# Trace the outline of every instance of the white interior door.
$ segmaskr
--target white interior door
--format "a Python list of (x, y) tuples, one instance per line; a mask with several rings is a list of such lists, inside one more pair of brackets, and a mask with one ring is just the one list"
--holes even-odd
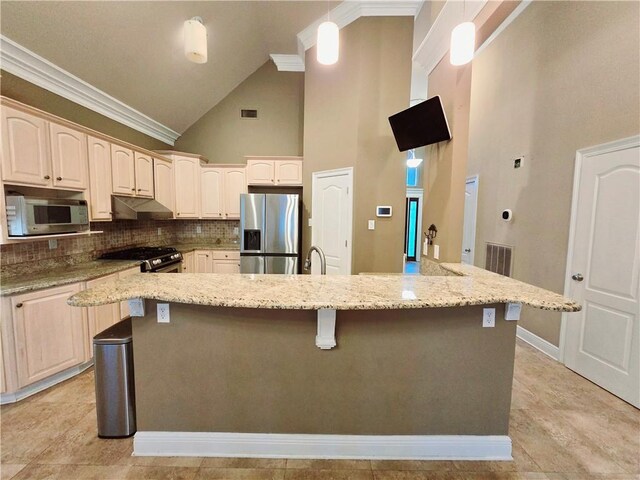
[[(351, 274), (352, 226), (353, 168), (343, 169), (313, 173), (312, 190), (312, 244), (321, 248), (325, 254), (327, 265), (327, 274)], [(320, 263), (317, 254), (313, 253), (311, 274), (320, 274)]]
[(568, 367), (625, 400), (640, 408), (639, 268), (640, 218), (640, 136), (627, 140), (579, 151), (577, 156), (567, 277), (566, 294), (582, 304), (583, 309), (580, 313), (566, 314), (563, 321), (564, 361)]
[(466, 179), (464, 213), (463, 236), (462, 247), (461, 262), (466, 264), (473, 265), (474, 261), (476, 229), (477, 201), (478, 190), (478, 175), (470, 177)]

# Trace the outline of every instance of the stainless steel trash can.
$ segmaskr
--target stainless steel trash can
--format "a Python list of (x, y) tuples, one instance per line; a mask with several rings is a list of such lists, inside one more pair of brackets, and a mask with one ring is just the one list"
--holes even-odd
[(102, 438), (117, 438), (128, 437), (136, 433), (135, 397), (131, 319), (129, 318), (112, 326), (95, 336), (93, 340), (94, 352), (96, 401), (98, 436)]

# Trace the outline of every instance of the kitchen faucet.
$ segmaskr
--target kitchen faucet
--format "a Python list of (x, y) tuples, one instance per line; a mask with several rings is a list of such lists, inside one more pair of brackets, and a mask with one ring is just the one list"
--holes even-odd
[(326, 275), (326, 258), (324, 253), (322, 249), (316, 246), (311, 246), (306, 258), (304, 265), (304, 270), (310, 270), (311, 266), (311, 256), (314, 249), (318, 254), (320, 258), (321, 268), (321, 275)]

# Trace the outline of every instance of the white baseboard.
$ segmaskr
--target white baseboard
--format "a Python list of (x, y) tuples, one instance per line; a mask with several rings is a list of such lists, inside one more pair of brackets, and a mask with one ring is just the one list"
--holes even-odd
[(558, 347), (520, 326), (517, 326), (517, 337), (526, 342), (527, 343), (553, 359), (559, 361), (560, 356)]
[(13, 392), (0, 394), (0, 405), (17, 402), (23, 399), (40, 392), (77, 375), (81, 373), (93, 365), (93, 359), (89, 360), (89, 361), (77, 366), (68, 369), (58, 373)]
[(134, 456), (182, 456), (286, 458), (405, 460), (511, 460), (512, 445), (509, 436), (393, 436), (357, 435), (266, 434), (242, 433), (137, 431), (134, 438)]

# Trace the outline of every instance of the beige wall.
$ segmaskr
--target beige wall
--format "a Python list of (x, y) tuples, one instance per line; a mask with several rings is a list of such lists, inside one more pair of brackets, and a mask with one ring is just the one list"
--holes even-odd
[[(484, 267), (485, 242), (495, 242), (514, 246), (514, 278), (561, 293), (564, 285), (575, 154), (578, 149), (630, 136), (640, 132), (639, 4), (635, 2), (534, 2), (485, 50), (474, 59), (471, 98), (468, 175), (479, 174), (479, 197), (475, 264)], [(523, 313), (522, 326), (555, 345), (559, 342), (560, 314), (528, 309)], [(510, 207), (514, 213), (514, 221), (508, 225), (499, 219), (499, 211)], [(523, 154), (525, 158), (524, 166), (516, 171), (511, 159)]]
[[(305, 80), (304, 177), (303, 253), (310, 247), (311, 231), (307, 221), (311, 213), (311, 185), (313, 172), (345, 167), (354, 167), (353, 274), (364, 271), (399, 272), (402, 268), (404, 222), (405, 176), (404, 155), (398, 151), (388, 123), (388, 116), (408, 107), (411, 70), (412, 17), (363, 17), (341, 30), (340, 59), (336, 65), (329, 67), (319, 65), (315, 58), (315, 48), (307, 51)], [(375, 218), (375, 205), (393, 205), (394, 217), (387, 219)], [(367, 229), (368, 219), (376, 219), (376, 229), (372, 232)]]
[[(304, 73), (294, 72), (278, 72), (276, 67), (270, 60), (245, 80), (218, 104), (185, 131), (176, 143), (176, 150), (200, 154), (214, 163), (245, 163), (245, 155), (302, 155)], [(240, 118), (240, 109), (258, 109), (258, 119)]]
[(0, 90), (2, 95), (16, 100), (26, 104), (105, 134), (147, 149), (168, 149), (172, 146), (108, 118), (100, 114), (64, 98), (13, 75), (5, 71), (1, 71)]

